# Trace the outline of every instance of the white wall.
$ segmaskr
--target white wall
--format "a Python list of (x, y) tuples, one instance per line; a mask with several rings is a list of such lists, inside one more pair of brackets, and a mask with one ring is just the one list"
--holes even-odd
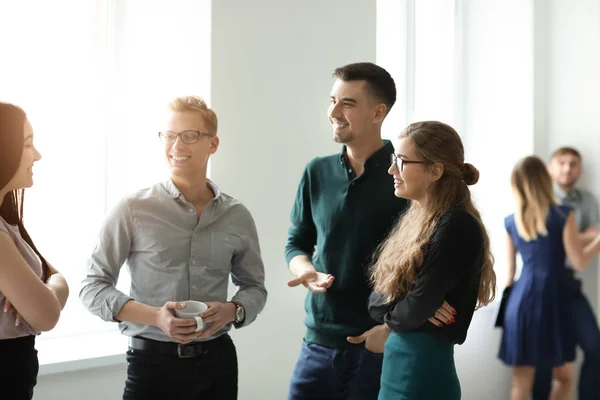
[(269, 297), (265, 311), (254, 325), (236, 333), (234, 338), (239, 350), (241, 399), (284, 399), (287, 393), (287, 385), (299, 351), (304, 331), (303, 288), (290, 289), (285, 284), (290, 277), (283, 256), (290, 211), (303, 167), (313, 157), (338, 151), (340, 147), (333, 143), (326, 115), (334, 68), (353, 61), (375, 61), (375, 2), (339, 0), (291, 2), (276, 0), (243, 1), (213, 1), (212, 103), (220, 119), (221, 148), (213, 160), (212, 175), (224, 190), (243, 200), (256, 218), (266, 268)]

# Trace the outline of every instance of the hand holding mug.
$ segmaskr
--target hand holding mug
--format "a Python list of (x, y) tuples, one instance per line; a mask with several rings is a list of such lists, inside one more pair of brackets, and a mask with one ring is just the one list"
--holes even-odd
[(208, 309), (203, 312), (202, 315), (206, 328), (197, 338), (207, 338), (212, 336), (228, 324), (235, 320), (236, 305), (233, 303), (207, 302)]
[(190, 300), (181, 303), (185, 304), (185, 308), (181, 309), (176, 309), (175, 314), (177, 318), (195, 320), (196, 324), (196, 329), (192, 332), (199, 332), (203, 330), (205, 323), (200, 315), (209, 309), (208, 305), (202, 302)]
[(166, 302), (164, 306), (160, 308), (157, 315), (156, 326), (158, 327), (173, 340), (183, 344), (189, 343), (198, 336), (197, 329), (202, 329), (196, 319), (199, 313), (194, 313), (194, 315), (189, 318), (177, 318), (176, 313), (189, 307), (188, 302)]

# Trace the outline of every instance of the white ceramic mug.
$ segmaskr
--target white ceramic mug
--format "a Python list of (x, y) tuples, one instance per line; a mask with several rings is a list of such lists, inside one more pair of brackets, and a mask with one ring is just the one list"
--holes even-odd
[(186, 305), (186, 307), (182, 309), (175, 310), (175, 314), (178, 318), (187, 319), (195, 319), (196, 321), (197, 327), (194, 332), (200, 332), (204, 327), (204, 323), (202, 319), (199, 314), (207, 310), (209, 308), (205, 303), (197, 301), (191, 300), (189, 301), (179, 302)]

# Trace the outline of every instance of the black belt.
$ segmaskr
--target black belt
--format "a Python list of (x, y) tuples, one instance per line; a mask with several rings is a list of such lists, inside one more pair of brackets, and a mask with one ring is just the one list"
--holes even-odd
[(210, 341), (195, 342), (187, 344), (181, 344), (173, 342), (164, 342), (138, 337), (134, 337), (130, 338), (129, 345), (130, 349), (137, 351), (142, 351), (151, 354), (172, 356), (176, 356), (180, 358), (188, 358), (195, 357), (223, 349), (233, 341), (228, 334), (224, 334)]

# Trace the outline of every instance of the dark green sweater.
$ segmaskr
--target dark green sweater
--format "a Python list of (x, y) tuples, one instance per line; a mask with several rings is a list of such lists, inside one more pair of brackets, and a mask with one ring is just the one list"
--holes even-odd
[(316, 294), (309, 291), (305, 301), (307, 333), (305, 341), (335, 348), (345, 348), (350, 346), (345, 337), (359, 335), (377, 324), (368, 313), (368, 299), (371, 291), (368, 272), (374, 250), (388, 234), (400, 214), (406, 207), (407, 201), (394, 196), (393, 177), (386, 172), (391, 164), (389, 155), (395, 151), (390, 141), (385, 141), (385, 145), (371, 156), (364, 165), (364, 172), (359, 178), (344, 160), (345, 147), (341, 153), (312, 160), (306, 167), (301, 180), (291, 214), (292, 225), (289, 230), (285, 254), (287, 264), (296, 255), (305, 255), (311, 258), (316, 269), (321, 272), (332, 274), (335, 278), (333, 285), (326, 293)]

